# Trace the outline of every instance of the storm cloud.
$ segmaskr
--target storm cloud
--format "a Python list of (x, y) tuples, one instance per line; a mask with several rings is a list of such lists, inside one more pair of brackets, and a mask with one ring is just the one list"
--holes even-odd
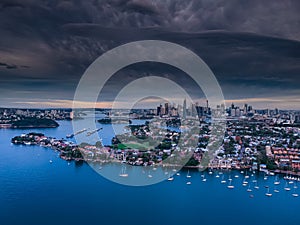
[[(40, 98), (45, 100), (72, 99), (78, 81), (83, 73), (94, 60), (109, 49), (128, 42), (147, 39), (171, 41), (183, 45), (198, 54), (209, 66), (215, 74), (227, 99), (275, 97), (285, 98), (299, 96), (300, 75), (300, 32), (299, 1), (275, 1), (199, 0), (186, 1), (182, 0), (151, 1), (137, 0), (113, 0), (109, 1), (97, 0), (44, 1), (32, 0), (1, 0), (0, 5), (0, 92), (1, 96), (0, 101), (2, 105), (12, 105), (16, 102), (36, 101)], [(126, 68), (118, 73), (108, 82), (106, 91), (107, 101), (112, 99), (111, 90), (118, 91), (123, 85), (143, 75), (159, 75), (169, 77), (185, 86), (192, 93), (196, 93), (196, 88), (184, 73), (160, 64), (150, 65), (144, 64)]]

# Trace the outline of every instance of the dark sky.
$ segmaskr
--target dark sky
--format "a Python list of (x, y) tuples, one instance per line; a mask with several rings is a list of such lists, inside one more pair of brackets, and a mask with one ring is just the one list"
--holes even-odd
[[(241, 104), (247, 102), (259, 108), (274, 107), (300, 109), (300, 1), (282, 0), (265, 1), (257, 0), (250, 1), (242, 0), (154, 0), (150, 1), (140, 0), (71, 0), (67, 1), (47, 0), (0, 0), (0, 106), (29, 107), (69, 106), (79, 79), (90, 64), (103, 53), (112, 48), (131, 41), (150, 39), (174, 42), (183, 45), (198, 54), (209, 66), (217, 77), (227, 102), (235, 101)], [(200, 98), (196, 87), (183, 73), (165, 65), (142, 64), (126, 68), (115, 75), (108, 83), (104, 91), (105, 101), (109, 102), (122, 86), (138, 77), (146, 75), (161, 75), (168, 77), (181, 84), (196, 98)]]

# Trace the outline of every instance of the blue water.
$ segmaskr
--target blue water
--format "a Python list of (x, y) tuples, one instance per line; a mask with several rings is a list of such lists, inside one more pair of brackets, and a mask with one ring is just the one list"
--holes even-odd
[[(300, 220), (299, 210), (300, 206), (300, 198), (291, 197), (292, 192), (287, 192), (283, 190), (285, 183), (282, 179), (279, 187), (280, 193), (273, 193), (273, 197), (269, 198), (265, 196), (265, 190), (264, 185), (269, 185), (273, 191), (274, 176), (264, 181), (262, 175), (251, 179), (257, 179), (261, 189), (249, 193), (245, 190), (248, 188), (241, 185), (243, 180), (241, 174), (239, 179), (233, 177), (237, 172), (230, 172), (236, 189), (230, 190), (225, 185), (220, 183), (221, 178), (215, 178), (216, 174), (212, 175), (206, 174), (207, 182), (202, 182), (199, 172), (190, 172), (192, 185), (187, 185), (186, 171), (181, 171), (181, 176), (176, 176), (173, 182), (165, 181), (155, 185), (140, 187), (123, 186), (112, 182), (102, 177), (86, 164), (79, 165), (72, 162), (69, 166), (66, 161), (59, 158), (57, 153), (50, 149), (37, 146), (16, 146), (10, 144), (10, 140), (13, 136), (32, 131), (42, 132), (49, 136), (61, 138), (72, 131), (71, 122), (61, 120), (60, 127), (53, 129), (23, 130), (0, 129), (0, 224), (6, 225), (15, 224), (44, 225), (49, 224), (64, 225), (91, 224), (111, 225), (128, 224), (141, 224), (146, 225), (161, 224), (165, 225), (172, 224), (210, 224), (251, 225), (255, 224), (290, 225), (298, 225)], [(109, 127), (105, 127), (100, 133), (103, 137), (103, 142), (109, 142), (111, 137)], [(255, 198), (250, 198), (248, 194), (253, 194)], [(227, 172), (224, 177), (228, 178), (229, 174)], [(52, 164), (48, 163), (51, 158)]]

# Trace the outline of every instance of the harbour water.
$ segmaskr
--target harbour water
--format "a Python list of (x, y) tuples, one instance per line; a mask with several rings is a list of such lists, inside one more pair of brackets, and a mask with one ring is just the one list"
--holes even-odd
[[(298, 225), (300, 220), (300, 198), (293, 198), (294, 184), (290, 184), (291, 191), (284, 191), (286, 181), (279, 177), (280, 183), (276, 188), (281, 192), (274, 194), (274, 176), (264, 180), (263, 175), (249, 173), (249, 186), (242, 186), (245, 174), (241, 174), (237, 171), (223, 171), (219, 178), (216, 177), (220, 171), (209, 174), (190, 170), (191, 179), (186, 177), (188, 171), (180, 171), (180, 176), (175, 176), (173, 181), (166, 181), (153, 185), (141, 187), (124, 186), (110, 181), (102, 177), (87, 164), (83, 163), (67, 162), (59, 158), (57, 153), (50, 149), (37, 146), (18, 146), (10, 144), (10, 139), (14, 136), (33, 131), (40, 132), (52, 137), (63, 138), (67, 134), (72, 133), (72, 123), (68, 121), (60, 121), (60, 127), (53, 129), (38, 129), (24, 130), (0, 129), (0, 224), (7, 225), (28, 224), (32, 225), (61, 224), (90, 224), (112, 225), (127, 224), (165, 224), (210, 224), (251, 225), (255, 224), (290, 225)], [(104, 143), (108, 144), (113, 136), (111, 125), (98, 125), (104, 128), (99, 133)], [(121, 166), (111, 165), (106, 165), (104, 170), (120, 171)], [(267, 197), (265, 186), (269, 186), (273, 197)], [(235, 189), (227, 188), (230, 176)], [(255, 189), (253, 180), (257, 180), (260, 189)], [(201, 175), (204, 175), (207, 180), (203, 183)], [(223, 175), (227, 183), (221, 183)], [(143, 167), (138, 167), (142, 174)], [(189, 180), (192, 185), (186, 185)], [(252, 188), (252, 193), (246, 190)], [(240, 175), (236, 179), (235, 175)]]

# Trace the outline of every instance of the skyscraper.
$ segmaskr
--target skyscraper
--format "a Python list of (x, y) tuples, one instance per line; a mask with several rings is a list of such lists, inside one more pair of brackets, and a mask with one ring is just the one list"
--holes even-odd
[(168, 115), (169, 115), (170, 111), (169, 113), (169, 105), (167, 101), (165, 104), (165, 114)]
[(186, 99), (184, 99), (183, 104), (183, 119), (186, 119)]

